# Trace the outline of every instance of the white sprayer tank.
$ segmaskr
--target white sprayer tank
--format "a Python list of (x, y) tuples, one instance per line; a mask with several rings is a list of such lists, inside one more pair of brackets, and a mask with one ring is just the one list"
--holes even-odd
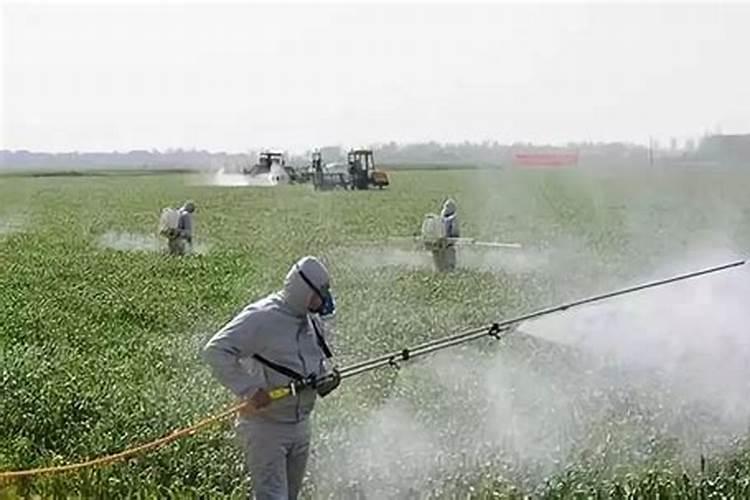
[(436, 214), (426, 214), (423, 220), (421, 231), (422, 240), (427, 245), (434, 244), (445, 237), (445, 227), (440, 217)]
[(159, 224), (159, 234), (165, 236), (169, 236), (178, 230), (179, 220), (179, 210), (172, 208), (164, 208), (161, 213)]

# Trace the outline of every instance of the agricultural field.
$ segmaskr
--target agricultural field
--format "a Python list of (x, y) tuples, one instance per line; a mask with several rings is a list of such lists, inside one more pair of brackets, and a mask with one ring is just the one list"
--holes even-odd
[[(0, 471), (76, 462), (152, 440), (217, 412), (233, 402), (228, 392), (215, 382), (200, 358), (200, 347), (223, 323), (250, 301), (279, 288), (290, 265), (304, 254), (320, 255), (331, 269), (338, 314), (331, 324), (340, 365), (568, 300), (744, 256), (750, 248), (750, 169), (588, 169), (392, 171), (390, 189), (365, 192), (316, 192), (304, 185), (263, 188), (202, 186), (181, 175), (0, 177)], [(712, 398), (695, 399), (689, 409), (681, 396), (667, 399), (660, 383), (633, 377), (607, 379), (599, 370), (593, 380), (579, 349), (520, 333), (499, 342), (487, 340), (345, 382), (336, 393), (317, 403), (314, 448), (304, 488), (305, 498), (750, 498), (750, 448), (745, 442), (750, 414), (740, 396), (732, 400), (732, 412), (720, 408), (722, 391), (750, 378), (739, 364), (732, 381), (703, 388)], [(222, 424), (137, 459), (85, 472), (0, 485), (0, 497), (87, 498), (243, 498), (248, 488), (230, 424)], [(386, 239), (409, 236), (418, 230), (425, 212), (438, 212), (445, 195), (457, 199), (463, 235), (523, 244), (523, 250), (462, 251), (457, 272), (443, 275), (432, 271), (430, 256)], [(168, 258), (154, 235), (160, 208), (195, 200), (197, 253), (184, 258)], [(658, 309), (665, 326), (674, 308), (668, 303)], [(747, 271), (732, 277), (747, 282)]]

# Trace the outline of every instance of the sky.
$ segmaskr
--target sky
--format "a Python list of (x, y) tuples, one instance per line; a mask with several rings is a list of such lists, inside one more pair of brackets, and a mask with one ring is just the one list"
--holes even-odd
[(301, 151), (324, 145), (360, 146), (391, 141), (404, 142), (516, 141), (557, 144), (573, 141), (627, 141), (646, 144), (651, 136), (659, 139), (698, 137), (707, 131), (750, 132), (750, 28), (750, 4), (533, 4), (288, 4), (107, 3), (70, 5), (59, 2), (15, 4), (2, 4), (0, 116), (0, 149), (60, 152), (182, 148), (237, 152), (263, 147)]

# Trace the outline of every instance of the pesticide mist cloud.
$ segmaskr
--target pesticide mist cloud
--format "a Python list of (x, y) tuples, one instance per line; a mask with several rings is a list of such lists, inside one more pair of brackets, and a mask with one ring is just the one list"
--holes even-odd
[(17, 233), (22, 232), (28, 222), (26, 216), (16, 214), (14, 215), (0, 217), (0, 237)]
[[(660, 395), (665, 408), (673, 413), (669, 422), (675, 432), (683, 434), (685, 446), (713, 443), (727, 443), (735, 436), (745, 432), (750, 422), (750, 350), (750, 310), (747, 306), (747, 299), (750, 295), (750, 271), (744, 267), (619, 299), (604, 304), (573, 311), (563, 315), (541, 319), (523, 328), (528, 332), (542, 338), (571, 345), (588, 353), (599, 362), (593, 367), (599, 370), (618, 368), (622, 377), (648, 377), (650, 381), (663, 389)], [(704, 425), (689, 421), (697, 416), (695, 412), (713, 417)]]
[[(550, 253), (531, 248), (511, 249), (490, 249), (472, 248), (467, 246), (457, 249), (457, 269), (496, 272), (511, 274), (530, 272), (548, 266), (550, 259)], [(403, 268), (411, 270), (433, 270), (434, 266), (431, 254), (428, 250), (414, 250), (376, 245), (365, 247), (361, 246), (356, 249), (350, 249), (341, 253), (341, 257), (350, 265), (355, 265), (363, 269), (380, 269), (384, 267)]]
[(237, 172), (232, 172), (222, 168), (213, 173), (201, 175), (198, 179), (193, 180), (192, 184), (201, 185), (225, 187), (271, 187), (278, 186), (281, 182), (273, 179), (271, 175), (262, 175), (252, 176)]
[[(130, 252), (162, 252), (166, 251), (166, 240), (165, 240), (154, 235), (110, 231), (99, 237), (98, 242), (99, 246), (119, 251)], [(199, 242), (194, 245), (193, 252), (199, 254), (206, 254), (209, 250), (209, 246), (207, 243)]]
[[(743, 268), (689, 281), (523, 324), (517, 333), (498, 344), (492, 341), (444, 352), (401, 369), (391, 397), (357, 424), (345, 425), (327, 434), (327, 442), (313, 469), (320, 467), (330, 484), (343, 485), (370, 498), (403, 498), (416, 491), (438, 491), (455, 478), (499, 477), (539, 492), (546, 478), (568, 466), (582, 465), (604, 474), (632, 469), (666, 456), (687, 470), (697, 466), (701, 454), (712, 456), (729, 450), (750, 424), (750, 308), (746, 307), (750, 290), (750, 270)], [(330, 470), (338, 471), (332, 481)]]
[(99, 238), (98, 242), (100, 246), (120, 251), (132, 251), (157, 252), (163, 249), (164, 245), (156, 236), (139, 234), (111, 232), (111, 231), (104, 234)]

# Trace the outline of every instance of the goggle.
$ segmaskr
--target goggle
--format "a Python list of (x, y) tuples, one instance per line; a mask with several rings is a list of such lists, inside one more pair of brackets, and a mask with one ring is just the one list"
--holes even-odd
[(318, 296), (321, 301), (320, 307), (314, 311), (321, 316), (324, 317), (333, 315), (335, 311), (335, 300), (328, 284), (325, 285), (319, 288), (315, 286), (312, 282), (303, 272), (299, 266), (297, 266), (297, 270), (300, 276), (303, 280)]

